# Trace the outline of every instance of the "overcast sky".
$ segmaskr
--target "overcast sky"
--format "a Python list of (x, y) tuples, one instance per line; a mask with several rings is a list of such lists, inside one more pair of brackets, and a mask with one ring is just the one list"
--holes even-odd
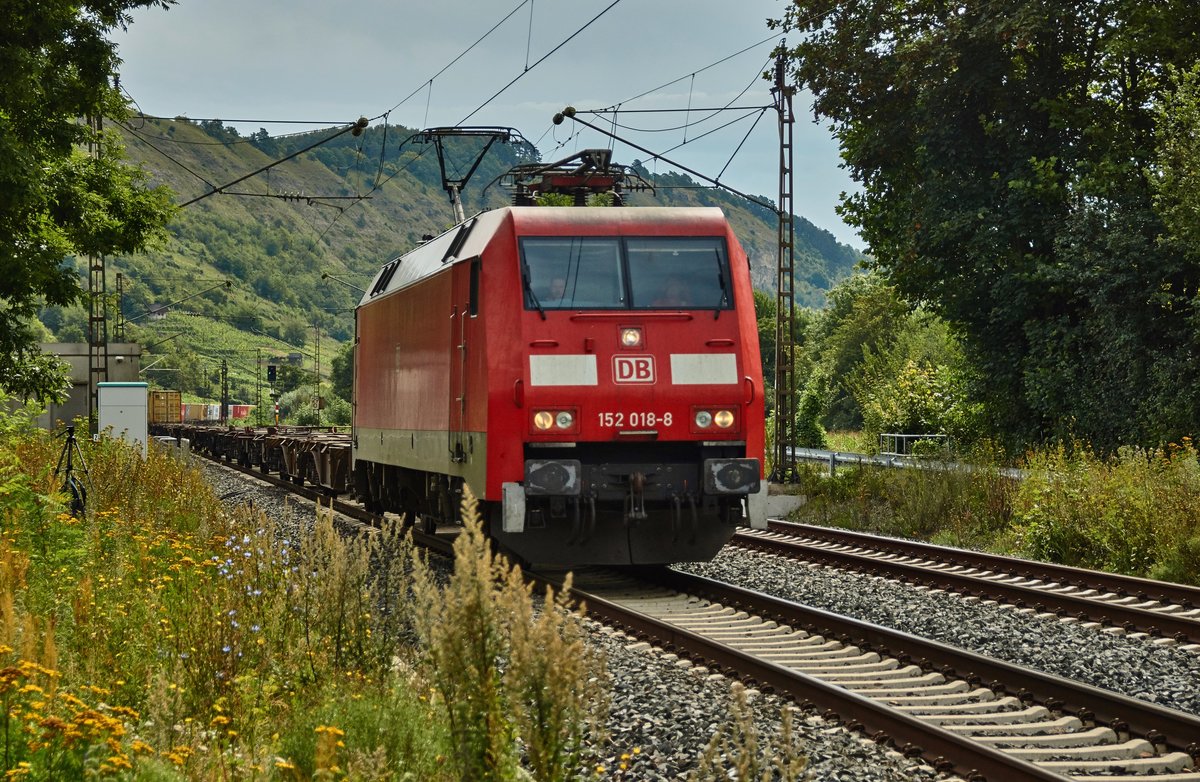
[[(618, 0), (551, 0), (449, 0), (409, 3), (375, 0), (182, 0), (174, 8), (141, 10), (127, 33), (118, 35), (122, 84), (142, 111), (150, 115), (254, 120), (237, 126), (244, 134), (265, 127), (273, 136), (307, 127), (267, 124), (267, 119), (341, 123), (390, 112), (390, 121), (414, 128), (463, 124), (513, 126), (553, 161), (584, 148), (610, 145), (610, 139), (569, 121), (555, 128), (550, 118), (568, 104), (582, 110), (620, 106), (617, 135), (714, 178), (746, 193), (778, 197), (778, 115), (758, 112), (703, 111), (723, 106), (760, 107), (771, 105), (770, 85), (758, 75), (768, 66), (774, 39), (754, 46), (773, 35), (764, 20), (782, 13), (782, 0)], [(836, 145), (825, 126), (813, 122), (809, 95), (802, 93), (795, 99), (795, 211), (844, 241), (862, 248), (862, 242), (834, 213), (839, 194), (855, 187), (839, 164)], [(613, 160), (627, 164), (650, 156), (617, 142)], [(515, 13), (440, 76), (439, 72), (515, 9)], [(551, 51), (601, 12), (602, 16), (551, 55)], [(633, 113), (645, 109), (689, 109), (686, 113)], [(614, 120), (581, 113), (580, 117), (600, 126)], [(496, 98), (492, 96), (524, 72), (520, 79)]]

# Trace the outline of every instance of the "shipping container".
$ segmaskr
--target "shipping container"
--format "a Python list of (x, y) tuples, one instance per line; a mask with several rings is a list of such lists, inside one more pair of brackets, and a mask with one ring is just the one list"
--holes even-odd
[(180, 391), (160, 390), (150, 391), (149, 410), (149, 424), (179, 423), (181, 419), (181, 395)]

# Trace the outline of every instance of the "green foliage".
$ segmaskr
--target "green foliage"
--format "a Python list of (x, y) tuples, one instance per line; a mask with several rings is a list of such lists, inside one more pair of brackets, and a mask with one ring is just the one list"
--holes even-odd
[(969, 444), (982, 434), (981, 405), (971, 400), (970, 375), (960, 346), (944, 321), (923, 310), (910, 308), (879, 275), (871, 273), (847, 278), (829, 293), (830, 306), (814, 316), (807, 330), (803, 353), (811, 369), (800, 401), (807, 411), (798, 424), (798, 435), (811, 442), (822, 442), (814, 425), (842, 430), (862, 428), (872, 441), (882, 432), (952, 434), (958, 443)]
[(1016, 484), (996, 469), (980, 464), (960, 470), (893, 469), (881, 467), (855, 467), (839, 466), (833, 476), (826, 475), (821, 467), (810, 463), (800, 465), (799, 488), (809, 499), (795, 515), (799, 520), (901, 537), (934, 540), (950, 545), (984, 547), (1003, 545), (1012, 524), (1011, 503)]
[(763, 374), (765, 380), (773, 384), (775, 375), (777, 336), (777, 304), (776, 299), (763, 291), (754, 290), (754, 301)]
[(332, 360), (329, 380), (334, 394), (346, 401), (352, 401), (354, 362), (354, 346), (352, 342), (346, 342), (338, 351)]
[(1139, 575), (1158, 573), (1192, 583), (1200, 582), (1196, 553), (1200, 527), (1200, 471), (1196, 451), (1189, 440), (1165, 450), (1122, 449), (1112, 457), (1098, 458), (1079, 446), (1071, 452), (1062, 447), (1032, 455), (1028, 460), (1029, 477), (1022, 483), (1014, 498), (1014, 524), (1024, 548), (1031, 556), (1083, 567)]
[[(869, 0), (828, 15), (826, 6), (814, 0), (789, 4), (779, 25), (802, 33), (792, 55), (797, 80), (815, 94), (815, 112), (833, 123), (848, 168), (864, 189), (844, 200), (841, 211), (869, 242), (872, 265), (905, 297), (944, 317), (962, 337), (975, 396), (986, 401), (990, 427), (1016, 445), (1079, 434), (1107, 451), (1125, 443), (1160, 444), (1196, 429), (1200, 392), (1187, 382), (1196, 333), (1194, 314), (1200, 269), (1176, 243), (1160, 241), (1166, 234), (1146, 172), (1160, 166), (1159, 211), (1188, 203), (1176, 183), (1188, 176), (1187, 87), (1176, 105), (1167, 101), (1184, 84), (1162, 76), (1170, 67), (1191, 68), (1200, 54), (1200, 5), (1182, 1), (1121, 0), (1104, 4), (1002, 0), (971, 9), (923, 0)], [(1161, 127), (1166, 104), (1182, 118), (1178, 130)]]
[[(287, 354), (298, 351), (290, 345), (256, 330), (244, 330), (236, 319), (172, 312), (160, 321), (142, 321), (129, 325), (129, 337), (149, 347), (149, 353), (143, 355), (142, 366), (157, 362), (147, 375), (163, 386), (183, 392), (187, 397), (215, 401), (220, 395), (220, 364), (225, 360), (228, 373), (231, 399), (234, 404), (256, 404), (261, 390), (262, 405), (269, 405), (268, 392), (273, 388), (277, 393), (313, 385), (314, 356), (303, 352), (304, 365), (292, 365)], [(268, 382), (267, 367), (270, 363), (278, 367), (275, 384)], [(334, 343), (327, 343), (323, 335), (322, 348), (332, 350)], [(328, 369), (323, 359), (322, 374)], [(206, 303), (206, 297), (195, 300)]]
[(978, 547), (1076, 566), (1200, 585), (1200, 461), (1192, 441), (1187, 440), (1160, 450), (1126, 448), (1111, 456), (1098, 457), (1082, 444), (1054, 446), (1026, 455), (1022, 480), (1007, 477), (994, 467), (1001, 452), (994, 444), (980, 443), (973, 452), (956, 457), (973, 466), (957, 470), (839, 467), (832, 477), (813, 464), (801, 464), (798, 484), (807, 501), (795, 515), (798, 520), (961, 546)]
[(1200, 166), (1200, 64), (1195, 64), (1188, 70), (1170, 69), (1172, 90), (1160, 96), (1155, 115), (1159, 130), (1155, 157), (1147, 172), (1154, 194), (1155, 209), (1162, 218), (1171, 239), (1182, 243), (1187, 254), (1194, 258), (1200, 255), (1200, 186), (1195, 175)]
[(826, 432), (820, 421), (823, 405), (819, 395), (814, 389), (808, 388), (801, 394), (798, 402), (793, 440), (796, 447), (813, 448), (825, 448), (827, 444)]
[(851, 391), (856, 378), (861, 376), (864, 352), (885, 350), (894, 343), (899, 326), (908, 314), (908, 307), (898, 296), (895, 290), (875, 274), (859, 274), (848, 278), (829, 292), (829, 306), (817, 314), (809, 326), (806, 337), (808, 357), (813, 368), (808, 384), (825, 401), (824, 424), (831, 429), (859, 429), (863, 422), (862, 413)]
[(455, 571), (448, 585), (440, 590), (427, 570), (416, 567), (414, 616), (426, 651), (425, 665), (447, 711), (461, 780), (508, 780), (517, 778), (516, 736), (522, 740), (535, 779), (546, 782), (576, 780), (585, 737), (598, 732), (607, 711), (602, 660), (585, 644), (581, 618), (558, 593), (548, 593), (536, 617), (519, 570), (494, 553), (484, 535), (474, 499), (466, 490), (462, 502), (464, 529), (455, 542)]
[(865, 372), (856, 389), (861, 401), (865, 431), (876, 436), (882, 433), (915, 434), (951, 434), (957, 442), (970, 443), (979, 432), (975, 424), (978, 417), (978, 406), (966, 404), (967, 388), (961, 375), (955, 368), (944, 365), (919, 364), (912, 359), (906, 359), (902, 365), (883, 376)]
[(352, 410), (349, 402), (331, 393), (328, 387), (322, 386), (321, 395), (324, 404), (319, 415), (315, 402), (315, 388), (309, 384), (285, 393), (278, 397), (281, 421), (289, 424), (309, 426), (347, 425), (351, 423)]
[[(101, 4), (48, 2), (6, 11), (0, 40), (0, 190), (4, 195), (0, 202), (0, 312), (0, 390), (25, 398), (50, 399), (59, 394), (66, 383), (53, 360), (40, 357), (26, 324), (44, 303), (63, 306), (80, 300), (81, 292), (69, 255), (134, 253), (158, 237), (172, 210), (168, 190), (147, 187), (145, 173), (123, 163), (119, 138), (80, 121), (82, 117), (123, 117), (127, 111), (119, 91), (109, 82), (118, 62), (113, 44), (105, 37), (128, 24), (132, 8), (169, 5), (172, 0), (119, 0)], [(89, 144), (97, 154), (87, 154)]]

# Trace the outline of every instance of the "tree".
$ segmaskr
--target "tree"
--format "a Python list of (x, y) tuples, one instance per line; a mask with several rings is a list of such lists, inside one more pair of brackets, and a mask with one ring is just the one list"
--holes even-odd
[(282, 326), (280, 338), (287, 344), (299, 347), (305, 347), (311, 325), (299, 318), (292, 316), (284, 319)]
[(945, 4), (934, 0), (870, 0), (833, 7), (822, 0), (796, 0), (777, 24), (806, 34), (790, 53), (797, 80), (815, 93), (815, 113), (832, 121), (847, 167), (863, 188), (840, 207), (871, 245), (872, 263), (906, 299), (944, 316), (961, 336), (994, 429), (1014, 445), (1047, 437), (1083, 436), (1106, 448), (1125, 442), (1155, 442), (1193, 432), (1200, 423), (1200, 395), (1188, 381), (1196, 339), (1193, 312), (1200, 280), (1200, 264), (1163, 239), (1164, 222), (1154, 210), (1147, 170), (1154, 157), (1161, 123), (1153, 108), (1178, 87), (1167, 75), (1168, 66), (1190, 67), (1200, 53), (1200, 7), (1188, 0), (1116, 0), (1104, 4), (1063, 0), (994, 0)]
[(343, 400), (350, 401), (352, 397), (353, 376), (354, 368), (354, 354), (352, 342), (346, 342), (338, 351), (332, 360), (332, 367), (329, 379), (334, 393)]
[(773, 384), (774, 380), (777, 342), (777, 301), (765, 292), (755, 290), (753, 293), (763, 374), (766, 382)]
[(1200, 255), (1200, 181), (1195, 174), (1200, 168), (1200, 63), (1185, 71), (1172, 71), (1172, 82), (1176, 89), (1161, 98), (1155, 114), (1159, 129), (1159, 141), (1149, 175), (1154, 194), (1155, 207), (1165, 223), (1170, 239), (1182, 243), (1184, 251), (1194, 255)]
[(807, 343), (811, 369), (805, 381), (805, 393), (823, 402), (823, 425), (834, 430), (858, 429), (863, 425), (863, 416), (852, 390), (857, 379), (861, 377), (864, 356), (872, 352), (885, 352), (894, 342), (908, 315), (909, 307), (878, 274), (857, 274), (845, 279), (828, 293), (828, 307), (817, 314), (808, 328)]
[(76, 3), (48, 0), (44, 2), (7, 2), (0, 11), (0, 386), (0, 390), (20, 397), (45, 399), (61, 393), (64, 377), (55, 361), (39, 352), (27, 325), (42, 305), (66, 306), (83, 298), (71, 256), (135, 252), (159, 235), (171, 212), (171, 195), (165, 188), (148, 188), (144, 172), (123, 164), (117, 135), (102, 131), (79, 118), (124, 117), (128, 108), (112, 80), (119, 61), (107, 34), (130, 23), (129, 10), (149, 6), (169, 6), (174, 0), (112, 0)]

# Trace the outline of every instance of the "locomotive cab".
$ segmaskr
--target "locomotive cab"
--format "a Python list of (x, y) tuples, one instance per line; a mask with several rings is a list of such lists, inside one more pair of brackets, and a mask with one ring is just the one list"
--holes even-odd
[(430, 515), (448, 512), (464, 482), (481, 498), (489, 530), (501, 545), (527, 562), (554, 565), (663, 563), (708, 560), (728, 541), (738, 523), (764, 524), (763, 392), (757, 330), (747, 259), (719, 209), (512, 207), (482, 214), (384, 268), (360, 306), (355, 409), (355, 470), (360, 489), (375, 506)]

